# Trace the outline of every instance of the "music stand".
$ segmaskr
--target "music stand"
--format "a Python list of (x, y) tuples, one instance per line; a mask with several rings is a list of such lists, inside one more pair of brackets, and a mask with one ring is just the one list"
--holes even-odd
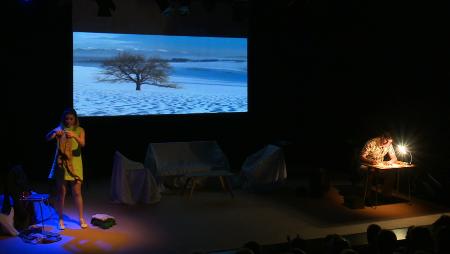
[(21, 201), (35, 202), (39, 202), (39, 206), (41, 215), (41, 234), (49, 236), (60, 236), (58, 235), (60, 234), (47, 231), (45, 231), (44, 220), (42, 205), (43, 202), (48, 202), (49, 194), (43, 194), (33, 193), (29, 195), (22, 195), (20, 198)]

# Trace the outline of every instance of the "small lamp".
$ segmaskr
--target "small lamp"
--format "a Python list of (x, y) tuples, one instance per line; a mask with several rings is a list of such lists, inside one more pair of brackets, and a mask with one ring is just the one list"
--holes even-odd
[(398, 145), (397, 147), (399, 152), (402, 154), (407, 154), (408, 152), (410, 156), (410, 160), (409, 164), (413, 163), (412, 162), (412, 155), (408, 148), (404, 145)]

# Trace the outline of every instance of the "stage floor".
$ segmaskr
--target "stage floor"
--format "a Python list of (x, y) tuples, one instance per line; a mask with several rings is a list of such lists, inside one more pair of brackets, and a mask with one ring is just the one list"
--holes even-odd
[[(297, 234), (306, 239), (320, 238), (333, 233), (344, 235), (364, 233), (369, 224), (376, 223), (386, 229), (397, 229), (415, 225), (430, 225), (441, 215), (450, 212), (450, 208), (415, 198), (411, 204), (401, 203), (380, 206), (376, 208), (350, 209), (343, 205), (343, 198), (334, 186), (322, 198), (296, 195), (296, 188), (302, 185), (302, 180), (291, 180), (282, 188), (270, 194), (257, 194), (235, 189), (235, 198), (231, 198), (229, 193), (219, 190), (196, 190), (191, 199), (177, 194), (164, 194), (159, 204), (128, 206), (109, 203), (110, 180), (101, 182), (89, 181), (84, 185), (85, 217), (89, 222), (92, 215), (102, 213), (116, 217), (117, 225), (109, 229), (101, 229), (91, 225), (88, 229), (82, 230), (77, 223), (78, 218), (71, 196), (66, 201), (66, 230), (61, 231), (62, 240), (57, 243), (32, 245), (24, 242), (18, 237), (0, 237), (0, 246), (5, 253), (28, 253), (35, 252), (58, 253), (189, 253), (196, 251), (208, 252), (238, 248), (248, 241), (256, 241), (264, 245), (286, 242), (287, 236), (295, 237)], [(57, 215), (53, 214), (45, 223), (47, 230), (56, 230)], [(332, 180), (332, 186), (344, 184), (342, 181)]]

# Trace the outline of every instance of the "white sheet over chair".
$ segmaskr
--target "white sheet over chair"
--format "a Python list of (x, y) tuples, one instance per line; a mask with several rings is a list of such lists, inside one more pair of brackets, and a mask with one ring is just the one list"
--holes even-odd
[(281, 181), (287, 178), (287, 174), (283, 151), (280, 147), (273, 145), (267, 145), (267, 146), (255, 153), (246, 158), (243, 164), (241, 174), (248, 180), (250, 184), (267, 184), (276, 183)]
[(120, 152), (116, 151), (114, 157), (111, 184), (111, 198), (113, 202), (128, 204), (144, 203), (149, 204), (155, 203), (160, 201), (161, 197), (158, 187), (154, 178), (149, 169), (145, 168), (143, 164), (129, 159), (124, 156)]
[(150, 143), (148, 147), (144, 165), (148, 168), (154, 169), (154, 174), (160, 176), (171, 176), (184, 175), (189, 173), (202, 172), (213, 170), (230, 170), (228, 160), (216, 141), (192, 141), (188, 142), (176, 142), (154, 143)]

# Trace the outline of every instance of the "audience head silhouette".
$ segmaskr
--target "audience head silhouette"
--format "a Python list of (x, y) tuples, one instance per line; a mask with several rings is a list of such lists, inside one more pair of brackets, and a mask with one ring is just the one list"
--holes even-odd
[(246, 248), (252, 250), (254, 254), (260, 254), (261, 252), (261, 248), (260, 244), (255, 241), (250, 241), (246, 243), (245, 243), (243, 247), (244, 248)]
[(429, 229), (425, 227), (421, 226), (412, 226), (414, 227), (410, 227), (407, 233), (407, 240), (408, 250), (410, 253), (414, 253), (418, 251), (424, 251), (432, 253), (434, 252), (434, 240)]
[(389, 254), (394, 253), (394, 252), (397, 248), (397, 238), (395, 234), (395, 233), (390, 230), (386, 230), (382, 229), (378, 234), (377, 240), (379, 252), (381, 254)]
[(370, 224), (367, 228), (366, 235), (368, 244), (371, 245), (376, 244), (377, 238), (378, 235), (381, 230), (381, 227), (377, 224)]
[(350, 244), (346, 239), (341, 236), (337, 234), (333, 234), (331, 235), (327, 235), (325, 239), (327, 247), (327, 253), (330, 254), (339, 254), (345, 249), (351, 249), (351, 245)]

